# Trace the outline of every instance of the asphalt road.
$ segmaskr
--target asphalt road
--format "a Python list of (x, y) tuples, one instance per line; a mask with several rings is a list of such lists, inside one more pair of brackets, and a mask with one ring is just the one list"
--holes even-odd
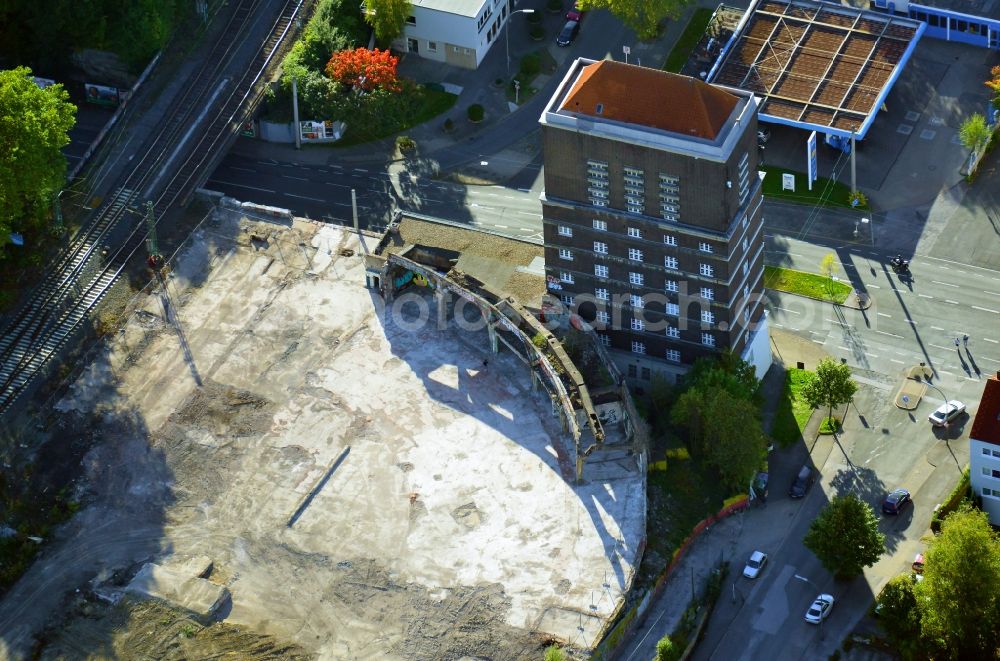
[(398, 163), (392, 164), (388, 171), (345, 165), (312, 165), (246, 158), (230, 153), (206, 183), (207, 188), (221, 191), (238, 199), (287, 208), (302, 216), (342, 224), (352, 223), (351, 190), (356, 192), (360, 224), (367, 229), (378, 230), (383, 228), (394, 208), (437, 216), (515, 237), (541, 240), (541, 207), (538, 199), (542, 186), (540, 176), (531, 177), (530, 171), (539, 172), (538, 166), (529, 166), (521, 177), (531, 188), (510, 188), (502, 186), (466, 186), (407, 171)]

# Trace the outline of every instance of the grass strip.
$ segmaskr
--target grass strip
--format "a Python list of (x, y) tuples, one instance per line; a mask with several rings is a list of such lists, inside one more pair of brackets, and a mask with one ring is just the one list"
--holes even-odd
[(801, 437), (804, 429), (812, 414), (812, 408), (801, 398), (801, 392), (812, 375), (811, 371), (803, 369), (791, 368), (786, 371), (783, 391), (777, 407), (771, 432), (772, 438), (782, 447), (787, 447), (798, 441)]
[(663, 68), (667, 72), (679, 73), (707, 28), (713, 13), (713, 9), (703, 8), (698, 8), (694, 13), (666, 59)]
[(805, 296), (827, 302), (842, 304), (853, 291), (852, 287), (839, 281), (820, 275), (781, 267), (765, 265), (764, 286), (767, 288)]
[[(851, 208), (850, 201), (850, 187), (837, 181), (832, 181), (827, 178), (819, 177), (814, 181), (812, 191), (808, 190), (807, 177), (805, 173), (798, 172), (775, 166), (761, 165), (760, 169), (767, 173), (763, 181), (762, 190), (764, 196), (807, 205), (815, 205), (820, 204), (828, 207)], [(795, 191), (782, 190), (782, 174), (795, 174)], [(868, 205), (856, 207), (858, 209), (866, 209)]]

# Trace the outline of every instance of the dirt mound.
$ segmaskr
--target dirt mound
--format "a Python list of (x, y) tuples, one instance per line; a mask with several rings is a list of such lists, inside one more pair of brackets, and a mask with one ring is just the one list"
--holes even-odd
[(271, 425), (273, 407), (271, 402), (248, 391), (238, 389), (206, 379), (203, 386), (195, 391), (180, 408), (168, 420), (184, 427), (195, 427), (203, 429), (218, 437), (225, 437), (259, 435), (268, 431)]
[(203, 626), (183, 613), (156, 602), (141, 602), (125, 599), (114, 606), (80, 597), (72, 606), (74, 617), (50, 638), (41, 644), (36, 656), (40, 661), (52, 661), (68, 659), (103, 659), (180, 661), (184, 660), (228, 658), (250, 661), (302, 661), (315, 658), (295, 645), (283, 643), (270, 636), (251, 633), (239, 627), (221, 623)]

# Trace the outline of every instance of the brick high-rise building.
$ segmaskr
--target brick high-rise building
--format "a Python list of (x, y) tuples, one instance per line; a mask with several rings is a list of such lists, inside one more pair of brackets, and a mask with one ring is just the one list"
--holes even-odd
[(754, 364), (760, 378), (772, 362), (763, 299), (763, 243), (761, 182), (758, 175), (757, 100), (748, 92), (708, 84), (688, 77), (616, 62), (577, 59), (541, 115), (545, 188), (542, 198), (546, 269), (550, 292), (592, 324), (630, 378), (648, 379), (654, 371), (677, 376), (700, 356), (726, 349)]

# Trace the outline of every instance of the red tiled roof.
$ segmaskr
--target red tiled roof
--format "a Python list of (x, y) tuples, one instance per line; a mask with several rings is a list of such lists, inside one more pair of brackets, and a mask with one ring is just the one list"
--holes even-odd
[(737, 104), (738, 97), (722, 89), (693, 78), (654, 69), (607, 60), (585, 66), (559, 109), (591, 116), (656, 128), (685, 135), (715, 140)]
[(996, 375), (987, 380), (979, 407), (970, 432), (970, 439), (1000, 445), (1000, 372)]

